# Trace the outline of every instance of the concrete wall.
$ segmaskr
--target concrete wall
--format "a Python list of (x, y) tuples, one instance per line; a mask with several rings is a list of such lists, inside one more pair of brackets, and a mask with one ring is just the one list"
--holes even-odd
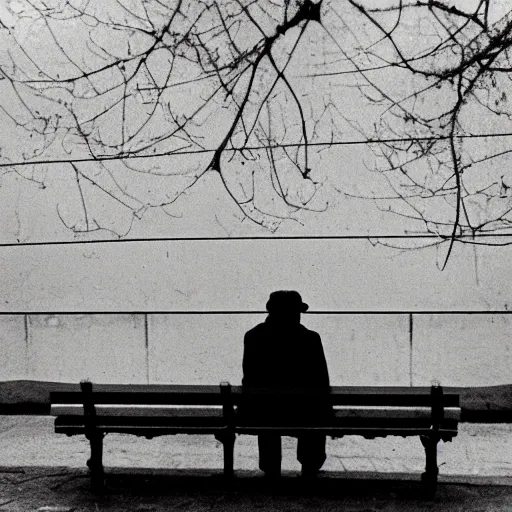
[(497, 384), (512, 383), (512, 315), (473, 314), (471, 315), (418, 315), (414, 317), (413, 338), (413, 382), (420, 384), (429, 384), (432, 378), (444, 382), (462, 386), (481, 386)]
[[(275, 240), (216, 240), (90, 244), (1, 248), (0, 259), (2, 278), (0, 328), (0, 379), (27, 378), (73, 381), (88, 377), (98, 382), (165, 382), (216, 383), (224, 379), (240, 383), (243, 333), (265, 316), (245, 314), (142, 315), (44, 315), (40, 312), (193, 311), (261, 311), (272, 289), (298, 289), (314, 311), (344, 310), (349, 314), (305, 314), (303, 322), (322, 335), (333, 384), (418, 385), (437, 379), (446, 385), (486, 385), (510, 383), (510, 315), (414, 315), (412, 329), (408, 314), (356, 314), (361, 311), (511, 311), (512, 258), (508, 257), (511, 248), (456, 246), (447, 268), (441, 273), (434, 264), (444, 262), (441, 248), (398, 252), (360, 240)], [(140, 230), (137, 235), (222, 235), (208, 224), (198, 229)], [(346, 232), (341, 221), (351, 218), (348, 205), (332, 229), (336, 233)], [(379, 222), (372, 231), (390, 232), (391, 227)], [(308, 233), (325, 232), (309, 226)], [(13, 313), (34, 312), (27, 317)], [(200, 219), (215, 217), (204, 212)], [(29, 239), (40, 235), (31, 231)], [(233, 235), (247, 233), (234, 230)]]
[(0, 376), (2, 380), (7, 380), (23, 378), (27, 378), (28, 374), (28, 347), (26, 327), (25, 323), (27, 319), (25, 315), (5, 315), (0, 317)]
[(372, 247), (367, 241), (325, 240), (217, 240), (213, 241), (191, 241), (97, 244), (0, 248), (0, 263), (2, 286), (0, 293), (0, 310), (4, 312), (87, 311), (109, 312), (124, 311), (215, 310), (242, 311), (262, 310), (271, 290), (294, 289), (300, 291), (313, 310), (375, 311), (430, 310), (512, 310), (510, 291), (512, 287), (512, 246), (501, 248), (478, 248), (474, 254), (472, 246), (454, 248), (454, 258), (443, 272), (438, 271), (435, 263), (438, 256), (434, 248), (400, 253), (384, 247)]
[[(0, 315), (0, 380), (25, 379), (72, 381), (88, 378), (96, 382), (138, 383), (143, 382), (200, 383), (240, 382), (244, 332), (263, 319), (264, 315), (247, 314), (241, 315), (215, 314), (211, 315), (161, 314), (105, 314), (83, 315)], [(416, 314), (411, 318), (408, 314), (304, 315), (303, 324), (321, 333), (333, 385), (428, 385), (435, 379), (446, 385), (461, 386), (494, 385), (512, 382), (510, 371), (512, 360), (512, 317), (506, 314)]]
[(28, 378), (38, 380), (75, 381), (85, 378), (98, 382), (106, 382), (115, 380), (119, 382), (135, 383), (147, 381), (147, 360), (145, 336), (145, 317), (141, 315), (51, 315), (47, 316), (28, 315), (28, 348), (26, 352), (28, 359)]

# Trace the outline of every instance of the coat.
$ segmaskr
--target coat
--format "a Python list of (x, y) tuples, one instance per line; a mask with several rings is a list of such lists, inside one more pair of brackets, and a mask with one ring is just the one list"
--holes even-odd
[(246, 333), (244, 340), (243, 375), (242, 385), (250, 387), (290, 386), (295, 387), (329, 387), (329, 378), (327, 365), (320, 336), (315, 332), (308, 329), (301, 324), (286, 326), (272, 321), (269, 316), (266, 321), (258, 325)]
[[(243, 378), (242, 382), (243, 388), (258, 388), (279, 387), (316, 389), (329, 391), (329, 375), (320, 335), (298, 323), (294, 325), (284, 325), (272, 320), (270, 315), (267, 320), (247, 332), (244, 339)], [(241, 408), (240, 413), (243, 417), (260, 417), (263, 421), (264, 415), (270, 415), (274, 420), (280, 416), (284, 420), (292, 418), (303, 418), (316, 419), (323, 418), (332, 411), (327, 399), (319, 401), (317, 397), (309, 401), (301, 398), (299, 404), (289, 400), (284, 403), (256, 403), (249, 398)]]

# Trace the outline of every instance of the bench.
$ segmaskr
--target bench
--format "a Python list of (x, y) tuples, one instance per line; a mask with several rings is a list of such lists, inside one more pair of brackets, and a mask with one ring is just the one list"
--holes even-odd
[(231, 427), (232, 421), (229, 388), (229, 384), (223, 383), (219, 386), (197, 385), (108, 385), (98, 384), (93, 386), (91, 382), (80, 382), (80, 387), (76, 391), (50, 392), (51, 415), (55, 417), (55, 432), (71, 435), (85, 435), (90, 443), (91, 455), (87, 463), (90, 470), (92, 487), (96, 490), (101, 490), (104, 482), (104, 470), (102, 460), (104, 435), (111, 433), (132, 434), (150, 439), (157, 436), (180, 434), (207, 434), (215, 436), (224, 443), (224, 466), (225, 474), (232, 474), (234, 435)]
[[(426, 490), (433, 495), (437, 484), (437, 444), (439, 440), (450, 441), (456, 436), (461, 413), (458, 393), (444, 393), (440, 386), (424, 387), (332, 387), (328, 390), (279, 388), (275, 389), (247, 389), (224, 382), (220, 386), (198, 385), (93, 385), (89, 382), (82, 382), (76, 391), (54, 392), (50, 393), (51, 413), (55, 417), (55, 432), (69, 435), (85, 435), (90, 442), (91, 456), (87, 463), (91, 473), (91, 482), (94, 489), (101, 489), (104, 481), (102, 457), (103, 437), (109, 433), (127, 433), (150, 438), (161, 435), (184, 434), (211, 434), (223, 443), (224, 475), (233, 478), (234, 447), (236, 435), (255, 435), (271, 432), (285, 436), (295, 436), (307, 432), (316, 432), (337, 438), (347, 435), (359, 435), (369, 439), (390, 436), (420, 436), (426, 455), (426, 468), (422, 478)], [(291, 416), (287, 421), (276, 421), (271, 412), (281, 404), (300, 410), (304, 403), (326, 402), (333, 409), (328, 418)], [(257, 406), (261, 414), (253, 418), (238, 414), (239, 409)]]

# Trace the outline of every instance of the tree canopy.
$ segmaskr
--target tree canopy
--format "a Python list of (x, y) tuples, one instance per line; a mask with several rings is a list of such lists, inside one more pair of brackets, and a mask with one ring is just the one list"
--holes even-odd
[[(4, 143), (0, 149), (2, 172), (15, 172), (44, 186), (43, 162), (62, 162), (75, 177), (83, 220), (71, 223), (63, 214), (60, 219), (75, 232), (103, 229), (88, 210), (84, 184), (90, 185), (140, 218), (148, 208), (167, 208), (208, 173), (215, 173), (244, 216), (274, 232), (284, 220), (297, 218), (302, 210), (325, 212), (332, 194), (356, 195), (414, 225), (417, 233), (436, 234), (427, 244), (448, 244), (447, 259), (455, 242), (507, 244), (503, 239), (492, 241), (481, 236), (507, 233), (512, 226), (512, 177), (509, 170), (510, 79), (512, 70), (512, 9), (498, 0), (443, 1), (437, 0), (10, 0), (0, 15), (0, 120), (14, 132), (16, 144)], [(370, 147), (373, 157), (365, 162), (377, 182), (361, 193), (333, 188), (321, 156), (337, 145), (356, 143)]]

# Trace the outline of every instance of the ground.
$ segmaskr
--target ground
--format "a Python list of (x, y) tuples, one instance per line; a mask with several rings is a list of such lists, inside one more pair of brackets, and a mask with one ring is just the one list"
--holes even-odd
[(14, 468), (10, 470), (23, 472), (0, 473), (1, 487), (0, 510), (16, 512), (36, 511), (45, 512), (97, 512), (102, 511), (121, 512), (130, 511), (139, 512), (182, 511), (199, 512), (215, 510), (230, 512), (249, 512), (263, 510), (271, 512), (297, 512), (319, 510), (326, 512), (342, 510), (346, 512), (354, 511), (375, 512), (379, 511), (494, 512), (510, 512), (512, 508), (512, 493), (510, 486), (489, 486), (445, 483), (440, 485), (435, 500), (423, 500), (418, 482), (381, 479), (352, 479), (337, 475), (323, 475), (316, 482), (304, 482), (296, 474), (285, 473), (280, 484), (270, 484), (254, 472), (245, 472), (237, 475), (236, 483), (231, 486), (224, 482), (219, 471), (168, 470), (164, 472), (151, 470), (121, 471), (109, 475), (107, 492), (102, 496), (91, 493), (85, 470), (62, 468)]
[(101, 511), (124, 512), (202, 511), (219, 510), (229, 512), (277, 511), (368, 512), (434, 511), (439, 512), (512, 512), (512, 425), (460, 424), (459, 434), (452, 442), (439, 447), (440, 482), (435, 500), (423, 499), (420, 475), (424, 464), (423, 451), (417, 438), (392, 438), (367, 440), (354, 436), (328, 441), (325, 470), (317, 481), (305, 481), (300, 478), (300, 468), (295, 458), (295, 439), (283, 438), (283, 478), (279, 483), (266, 482), (258, 470), (256, 438), (249, 436), (237, 437), (235, 456), (236, 479), (231, 486), (222, 477), (222, 446), (211, 436), (166, 436), (150, 440), (114, 434), (106, 436), (104, 458), (107, 476), (105, 495), (92, 494), (85, 464), (90, 449), (84, 436), (69, 437), (53, 433), (53, 417), (0, 416), (0, 511), (25, 512), (97, 512)]

